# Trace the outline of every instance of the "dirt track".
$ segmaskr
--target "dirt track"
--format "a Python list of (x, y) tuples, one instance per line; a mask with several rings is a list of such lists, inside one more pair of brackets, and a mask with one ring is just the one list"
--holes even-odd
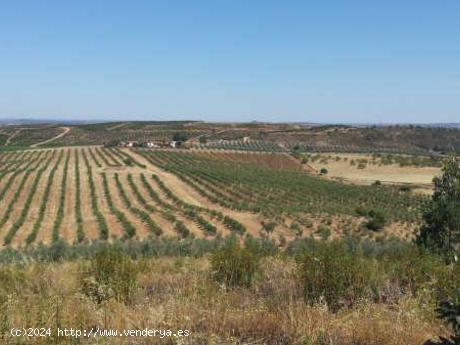
[(41, 142), (30, 145), (30, 147), (34, 148), (42, 145), (47, 144), (56, 140), (62, 137), (68, 133), (71, 129), (68, 127), (61, 127), (63, 130), (63, 132), (57, 135), (56, 136)]

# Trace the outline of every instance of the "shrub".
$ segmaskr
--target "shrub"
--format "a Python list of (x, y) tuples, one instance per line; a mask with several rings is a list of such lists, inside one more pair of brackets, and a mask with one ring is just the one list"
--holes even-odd
[(322, 240), (328, 240), (332, 233), (330, 228), (328, 226), (321, 224), (318, 227), (317, 232), (320, 236)]
[(118, 302), (130, 303), (137, 286), (138, 265), (119, 249), (112, 247), (105, 247), (93, 256), (88, 265), (84, 268), (81, 276), (82, 286), (82, 291), (89, 297), (93, 299), (98, 303), (101, 303), (107, 299), (114, 297)]
[(368, 215), (368, 211), (362, 206), (358, 206), (355, 210), (356, 214), (359, 216), (363, 217)]
[(133, 166), (134, 164), (134, 162), (132, 158), (125, 158), (124, 160), (123, 158), (123, 163), (127, 166)]
[(177, 220), (174, 227), (175, 229), (179, 234), (183, 238), (184, 238), (190, 235), (190, 231), (185, 224), (181, 221)]
[(297, 144), (295, 144), (292, 148), (292, 153), (296, 153), (300, 151), (300, 146)]
[(299, 223), (295, 222), (293, 222), (289, 227), (292, 232), (298, 237), (300, 237), (301, 236), (303, 232), (302, 228), (301, 228)]
[(371, 210), (368, 215), (369, 217), (368, 221), (366, 223), (366, 227), (371, 230), (376, 231), (381, 229), (385, 226), (386, 222), (386, 217), (383, 211), (381, 210)]
[(361, 252), (348, 250), (344, 243), (338, 242), (330, 243), (316, 243), (301, 259), (300, 271), (304, 286), (304, 296), (306, 303), (313, 304), (324, 301), (332, 311), (336, 311), (343, 306), (351, 306), (359, 300), (367, 297), (371, 297), (373, 292), (377, 290), (377, 266), (374, 260), (370, 259), (365, 259)]
[(399, 187), (399, 191), (404, 192), (409, 192), (411, 191), (411, 187), (407, 185), (403, 185)]
[(225, 284), (228, 288), (243, 287), (247, 287), (251, 286), (259, 265), (259, 257), (246, 248), (241, 248), (239, 244), (234, 242), (217, 251), (211, 256), (211, 266), (213, 277), (217, 282)]
[(242, 224), (236, 220), (227, 216), (224, 216), (223, 222), (226, 227), (230, 229), (230, 231), (232, 231), (238, 234), (243, 235), (246, 231), (246, 227)]
[(328, 174), (328, 170), (325, 168), (321, 168), (320, 173), (321, 175), (325, 175)]
[(20, 292), (21, 290), (27, 283), (24, 270), (17, 267), (2, 266), (4, 267), (0, 267), (0, 282), (1, 280), (0, 289), (0, 307), (7, 301), (10, 295), (15, 294)]
[(437, 315), (438, 319), (443, 320), (451, 326), (454, 333), (452, 340), (455, 344), (460, 344), (460, 293), (458, 292), (453, 300), (447, 300), (440, 302), (436, 310)]
[(266, 222), (262, 221), (261, 223), (263, 231), (264, 231), (269, 235), (274, 231), (277, 224), (274, 222)]
[(247, 234), (244, 241), (244, 247), (248, 250), (254, 255), (260, 257), (273, 256), (279, 253), (278, 245), (271, 239), (267, 238), (255, 238), (251, 235)]

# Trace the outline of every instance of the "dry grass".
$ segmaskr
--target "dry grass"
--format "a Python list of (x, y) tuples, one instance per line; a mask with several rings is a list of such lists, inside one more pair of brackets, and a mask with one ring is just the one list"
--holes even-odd
[[(170, 339), (146, 338), (86, 340), (58, 339), (58, 344), (270, 344), (299, 344), (370, 345), (418, 345), (447, 331), (434, 318), (431, 305), (425, 305), (424, 299), (406, 298), (395, 304), (377, 304), (364, 301), (356, 307), (335, 313), (330, 312), (325, 305), (307, 306), (302, 299), (302, 287), (296, 273), (296, 267), (292, 259), (268, 258), (263, 260), (260, 274), (251, 288), (228, 290), (210, 280), (208, 259), (179, 259), (163, 258), (137, 262), (140, 268), (139, 285), (132, 303), (128, 305), (111, 300), (99, 305), (81, 293), (80, 271), (83, 263), (70, 263), (27, 266), (22, 274), (15, 273), (18, 284), (15, 292), (8, 295), (7, 307), (0, 311), (8, 326), (38, 326), (88, 328), (95, 326), (112, 329), (141, 329), (145, 328), (186, 329), (191, 331), (191, 337)], [(50, 344), (51, 340), (34, 338), (27, 344)], [(11, 338), (5, 338), (4, 344), (20, 344)]]
[[(411, 166), (401, 167), (395, 164), (387, 165), (377, 165), (367, 164), (364, 169), (358, 169), (356, 165), (350, 165), (351, 160), (367, 159), (370, 162), (373, 156), (361, 154), (337, 154), (333, 153), (329, 155), (333, 157), (326, 162), (321, 162), (321, 159), (308, 163), (313, 167), (319, 171), (322, 167), (328, 169), (328, 176), (334, 178), (343, 179), (355, 183), (368, 185), (373, 183), (377, 180), (389, 184), (406, 184), (421, 185), (424, 190), (431, 190), (432, 178), (440, 173), (440, 169), (435, 167), (413, 167)], [(333, 158), (339, 157), (341, 158), (338, 162)], [(326, 158), (328, 155), (324, 155)]]

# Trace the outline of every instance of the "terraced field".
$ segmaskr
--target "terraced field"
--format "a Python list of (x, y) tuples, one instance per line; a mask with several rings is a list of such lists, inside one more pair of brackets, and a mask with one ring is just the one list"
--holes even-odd
[(266, 223), (274, 223), (272, 232), (277, 236), (289, 237), (314, 234), (321, 222), (335, 230), (359, 229), (360, 217), (354, 213), (357, 207), (380, 208), (386, 210), (391, 220), (390, 224), (413, 224), (419, 220), (417, 205), (424, 199), (386, 187), (366, 187), (348, 186), (307, 175), (296, 160), (285, 154), (265, 154), (146, 150), (133, 150), (92, 146), (5, 152), (0, 155), (0, 244), (20, 247), (40, 243), (52, 243), (62, 239), (71, 242), (136, 238), (151, 236), (208, 237), (231, 234), (260, 236)]
[(269, 222), (275, 224), (275, 232), (287, 236), (295, 234), (314, 235), (326, 227), (336, 235), (350, 234), (358, 232), (362, 236), (370, 236), (369, 231), (362, 233), (362, 210), (381, 210), (390, 218), (386, 228), (387, 233), (408, 237), (420, 219), (420, 207), (426, 197), (405, 192), (397, 188), (385, 186), (360, 186), (348, 185), (310, 175), (301, 169), (296, 163), (291, 161), (292, 157), (284, 154), (260, 154), (171, 151), (160, 151), (138, 150), (137, 152), (152, 164), (175, 175), (209, 203), (234, 212), (251, 212), (262, 218), (261, 222)]
[[(183, 152), (138, 150), (138, 153), (142, 155), (153, 164), (173, 173), (205, 197), (231, 209), (246, 210), (274, 215), (280, 213), (295, 214), (299, 212), (325, 212), (331, 214), (352, 214), (356, 206), (361, 204), (370, 207), (387, 208), (394, 219), (416, 220), (417, 215), (413, 206), (422, 201), (422, 198), (402, 193), (396, 189), (388, 188), (377, 188), (346, 185), (313, 177), (302, 172), (288, 169), (284, 171), (265, 166), (249, 156), (247, 163), (236, 163), (230, 159), (217, 159), (210, 154)], [(273, 155), (273, 160), (280, 160), (280, 155)]]
[(152, 235), (187, 236), (207, 237), (219, 234), (226, 235), (231, 232), (244, 233), (247, 225), (257, 223), (256, 215), (243, 213), (232, 215), (222, 212), (216, 208), (207, 208), (200, 202), (202, 198), (192, 191), (188, 193), (188, 187), (174, 176), (151, 165), (141, 156), (119, 149), (109, 149), (96, 147), (17, 151), (0, 154), (0, 232), (1, 244), (17, 247), (34, 244), (39, 242), (50, 243), (63, 239), (71, 242), (80, 242), (97, 239), (108, 240), (115, 238), (141, 238)]

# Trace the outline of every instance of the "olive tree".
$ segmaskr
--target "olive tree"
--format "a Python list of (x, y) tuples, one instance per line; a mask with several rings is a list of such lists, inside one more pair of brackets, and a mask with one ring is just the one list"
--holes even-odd
[(424, 222), (415, 241), (421, 246), (445, 255), (450, 255), (457, 248), (460, 241), (460, 168), (456, 157), (452, 155), (445, 162), (442, 169), (442, 175), (434, 178), (435, 189), (432, 198), (426, 205), (423, 215)]

